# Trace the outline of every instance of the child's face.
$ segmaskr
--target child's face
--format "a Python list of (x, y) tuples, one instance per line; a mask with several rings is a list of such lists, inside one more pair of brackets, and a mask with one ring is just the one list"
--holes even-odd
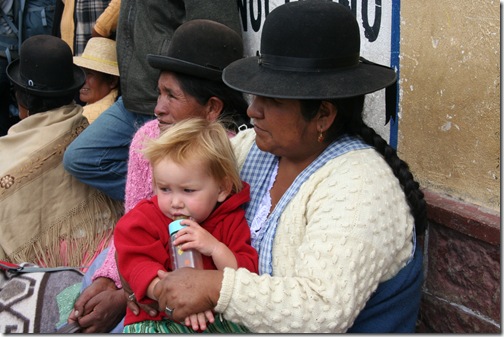
[(230, 193), (230, 189), (225, 187), (213, 178), (205, 165), (197, 160), (193, 160), (183, 165), (179, 165), (167, 157), (157, 164), (153, 166), (153, 174), (156, 192), (160, 209), (166, 216), (173, 219), (177, 216), (183, 215), (194, 218), (196, 222), (201, 223), (211, 214), (217, 202), (221, 202), (225, 200)]

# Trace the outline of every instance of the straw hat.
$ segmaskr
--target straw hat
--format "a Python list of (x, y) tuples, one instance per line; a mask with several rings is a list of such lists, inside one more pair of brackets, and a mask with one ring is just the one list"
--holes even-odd
[(87, 43), (83, 53), (81, 56), (75, 56), (73, 59), (74, 64), (81, 66), (81, 67), (112, 75), (119, 76), (119, 71), (117, 62), (116, 45), (115, 41), (107, 38), (99, 37), (92, 37)]
[(83, 70), (72, 62), (72, 53), (70, 47), (59, 38), (49, 35), (35, 35), (24, 41), (20, 49), (20, 57), (9, 64), (6, 70), (8, 78), (20, 89), (33, 95), (44, 97), (56, 97), (61, 96), (75, 92), (84, 84), (86, 75)]

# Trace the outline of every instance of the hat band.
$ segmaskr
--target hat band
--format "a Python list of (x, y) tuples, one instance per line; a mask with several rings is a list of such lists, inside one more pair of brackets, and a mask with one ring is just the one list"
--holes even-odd
[(26, 77), (21, 74), (20, 77), (21, 79), (24, 83), (24, 87), (36, 90), (45, 90), (49, 88), (49, 86), (47, 85), (43, 85), (37, 84), (31, 79), (26, 78)]
[(258, 53), (258, 64), (266, 68), (278, 70), (310, 72), (318, 72), (321, 70), (328, 70), (345, 68), (358, 65), (359, 61), (359, 52), (346, 57), (332, 58), (303, 58), (279, 56), (275, 55), (261, 54)]
[(96, 57), (89, 55), (82, 55), (82, 58), (85, 59), (93, 61), (97, 61), (97, 62), (113, 66), (118, 66), (118, 64), (116, 61), (112, 61), (105, 59)]

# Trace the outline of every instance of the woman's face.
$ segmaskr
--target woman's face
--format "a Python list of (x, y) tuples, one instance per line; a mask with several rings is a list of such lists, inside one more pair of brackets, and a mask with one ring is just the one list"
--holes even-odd
[(202, 105), (192, 96), (183, 91), (175, 74), (167, 71), (162, 71), (158, 81), (158, 97), (156, 106), (154, 110), (158, 120), (160, 128), (163, 129), (168, 127), (180, 121), (189, 118), (196, 117), (207, 118), (207, 105)]
[(304, 160), (312, 156), (315, 150), (320, 148), (320, 143), (316, 144), (318, 135), (316, 118), (309, 122), (305, 120), (301, 114), (300, 100), (270, 98), (259, 96), (254, 96), (252, 102), (247, 111), (248, 115), (252, 120), (256, 134), (256, 144), (261, 150), (269, 152), (278, 156), (294, 159)]
[(117, 82), (113, 83), (107, 80), (106, 74), (89, 69), (84, 69), (86, 74), (86, 80), (83, 86), (79, 92), (80, 96), (79, 97), (81, 101), (87, 104), (91, 104), (98, 101), (110, 93), (111, 90), (116, 86), (117, 86)]

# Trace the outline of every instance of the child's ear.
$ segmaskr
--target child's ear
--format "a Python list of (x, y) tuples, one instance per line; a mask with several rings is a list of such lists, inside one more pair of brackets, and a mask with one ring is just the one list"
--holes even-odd
[(232, 191), (232, 183), (231, 181), (227, 176), (223, 181), (220, 186), (220, 190), (218, 196), (218, 201), (221, 202), (225, 201)]

